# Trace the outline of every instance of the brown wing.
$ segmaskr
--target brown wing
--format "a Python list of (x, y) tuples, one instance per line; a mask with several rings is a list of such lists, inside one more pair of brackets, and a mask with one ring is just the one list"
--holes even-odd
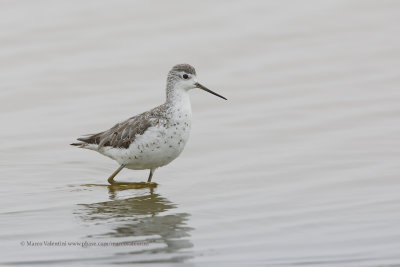
[(136, 135), (140, 135), (144, 134), (149, 127), (157, 125), (160, 121), (160, 119), (163, 119), (160, 112), (161, 106), (131, 118), (115, 125), (113, 127), (106, 131), (91, 135), (87, 137), (77, 138), (84, 143), (75, 143), (71, 145), (78, 145), (84, 147), (85, 144), (97, 144), (99, 148), (108, 146), (116, 148), (128, 148), (132, 142), (134, 142)]

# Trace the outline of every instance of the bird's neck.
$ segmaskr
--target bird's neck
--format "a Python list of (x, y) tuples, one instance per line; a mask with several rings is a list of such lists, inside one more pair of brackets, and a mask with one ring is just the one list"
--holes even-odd
[(188, 92), (186, 90), (178, 88), (167, 88), (166, 93), (166, 100), (167, 104), (172, 105), (178, 105), (185, 106), (189, 105), (190, 107), (190, 100)]
[(189, 95), (187, 91), (181, 90), (167, 90), (167, 97), (166, 104), (171, 113), (171, 115), (180, 117), (183, 115), (189, 117), (191, 116), (191, 104)]

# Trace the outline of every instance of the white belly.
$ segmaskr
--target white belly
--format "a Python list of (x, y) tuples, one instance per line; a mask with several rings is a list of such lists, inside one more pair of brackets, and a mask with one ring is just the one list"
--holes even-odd
[(190, 118), (187, 120), (171, 120), (166, 124), (160, 124), (156, 126), (148, 128), (143, 135), (138, 135), (130, 146), (126, 149), (103, 147), (99, 152), (115, 160), (120, 164), (125, 164), (126, 168), (138, 170), (157, 168), (168, 164), (179, 156), (189, 138), (191, 125), (190, 122)]

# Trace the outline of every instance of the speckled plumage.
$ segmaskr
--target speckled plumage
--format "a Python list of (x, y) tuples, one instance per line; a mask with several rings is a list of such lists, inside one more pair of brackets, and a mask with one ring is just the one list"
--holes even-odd
[(123, 148), (128, 149), (131, 143), (135, 142), (136, 135), (143, 135), (148, 128), (152, 126), (157, 126), (165, 121), (169, 121), (164, 111), (164, 104), (157, 107), (149, 111), (130, 118), (122, 122), (118, 123), (108, 130), (86, 137), (78, 138), (78, 140), (84, 142), (82, 145), (91, 144), (98, 145), (97, 149), (100, 149), (104, 147)]
[(168, 74), (166, 92), (166, 103), (156, 107), (151, 110), (130, 118), (115, 125), (111, 128), (102, 132), (77, 139), (81, 142), (72, 144), (79, 147), (94, 150), (117, 161), (122, 166), (113, 174), (112, 178), (124, 167), (137, 170), (147, 169), (151, 170), (149, 181), (151, 181), (151, 177), (154, 170), (159, 167), (166, 165), (179, 156), (182, 151), (189, 137), (191, 125), (191, 106), (188, 91), (194, 88), (199, 88), (207, 91), (219, 96), (219, 95), (197, 83), (196, 71), (193, 67), (187, 64), (180, 64), (173, 67)]

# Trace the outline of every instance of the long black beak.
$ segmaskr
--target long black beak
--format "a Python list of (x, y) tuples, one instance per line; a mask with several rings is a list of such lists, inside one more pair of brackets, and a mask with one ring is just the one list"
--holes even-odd
[(218, 94), (207, 88), (199, 83), (195, 83), (195, 86), (200, 89), (201, 89), (210, 93), (226, 100), (227, 100), (226, 98)]

